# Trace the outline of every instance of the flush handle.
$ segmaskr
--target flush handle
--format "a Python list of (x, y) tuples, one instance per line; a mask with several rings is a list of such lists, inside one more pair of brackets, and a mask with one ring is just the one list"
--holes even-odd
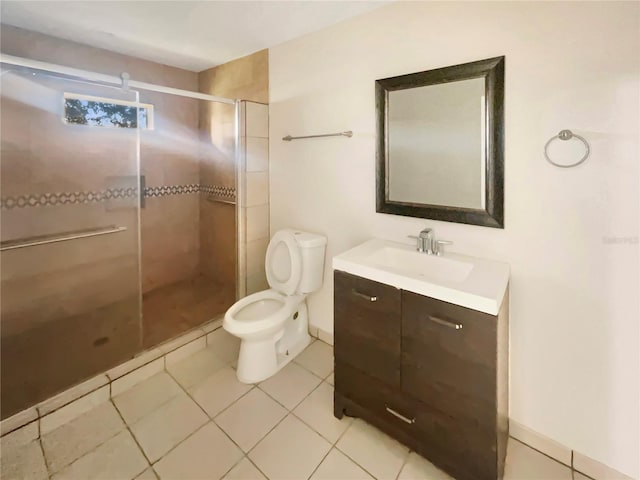
[(410, 419), (401, 414), (387, 406), (385, 406), (386, 411), (394, 416), (399, 419), (408, 424), (414, 424), (415, 422), (415, 418)]
[(433, 316), (428, 316), (428, 319), (433, 322), (446, 327), (456, 330), (460, 330), (464, 327), (461, 323), (453, 322), (448, 320)]
[(359, 292), (357, 290), (353, 289), (352, 288), (352, 293), (356, 296), (357, 296), (371, 302), (375, 302), (377, 301), (377, 297), (375, 296), (370, 296), (370, 295)]

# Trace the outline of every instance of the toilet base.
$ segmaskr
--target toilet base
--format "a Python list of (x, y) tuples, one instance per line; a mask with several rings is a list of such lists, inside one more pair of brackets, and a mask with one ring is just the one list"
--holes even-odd
[(308, 346), (311, 342), (311, 338), (308, 332), (308, 315), (306, 301), (303, 300), (294, 314), (286, 320), (284, 328), (275, 334), (263, 339), (242, 339), (240, 347), (237, 370), (237, 377), (240, 382), (247, 384), (252, 384), (260, 382), (272, 376), (285, 366)]

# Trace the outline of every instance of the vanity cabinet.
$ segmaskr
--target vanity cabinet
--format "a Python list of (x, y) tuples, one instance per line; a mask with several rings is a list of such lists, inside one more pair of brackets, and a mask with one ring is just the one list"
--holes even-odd
[(508, 291), (503, 300), (500, 312), (495, 316), (417, 294), (336, 270), (334, 274), (335, 372), (334, 415), (340, 419), (343, 415), (356, 416), (376, 426), (423, 456), (458, 480), (494, 480), (502, 478), (508, 432)]

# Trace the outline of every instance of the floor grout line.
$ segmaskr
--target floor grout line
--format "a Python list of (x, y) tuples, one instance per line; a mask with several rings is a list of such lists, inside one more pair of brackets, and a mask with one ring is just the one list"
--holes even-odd
[[(562, 462), (540, 450), (522, 441), (517, 438), (510, 436), (508, 438), (512, 439), (525, 446), (543, 455), (549, 459), (571, 470), (575, 470), (573, 467)], [(572, 453), (572, 458), (573, 456), (573, 451)], [(573, 459), (572, 462), (573, 464)]]
[[(320, 466), (331, 452), (331, 451), (335, 449), (339, 451), (340, 451), (336, 446), (339, 441), (346, 433), (351, 427), (353, 425), (353, 421), (347, 428), (339, 435), (335, 442), (331, 443), (331, 447), (322, 459), (314, 469), (308, 478), (309, 479), (312, 477)], [(360, 465), (358, 464), (356, 463), (356, 465)]]
[[(188, 388), (183, 385), (168, 369), (165, 360), (163, 370), (178, 386), (183, 393), (205, 414), (208, 421), (175, 445), (155, 462), (151, 462), (132, 430), (130, 425), (125, 419), (111, 395), (113, 381), (108, 377), (109, 397), (107, 401), (112, 405), (123, 423), (123, 427), (98, 445), (62, 467), (57, 473), (61, 472), (81, 458), (92, 453), (113, 438), (126, 430), (131, 436), (148, 464), (145, 469), (150, 468), (153, 474), (157, 477), (154, 465), (164, 458), (179, 446), (194, 435), (211, 422), (238, 448), (242, 455), (224, 474), (225, 476), (245, 458), (259, 471), (268, 478), (266, 474), (250, 459), (249, 454), (290, 415), (297, 419), (331, 446), (322, 459), (316, 466), (310, 476), (314, 474), (320, 465), (331, 451), (342, 437), (351, 428), (351, 424), (339, 435), (335, 442), (328, 440), (313, 427), (293, 413), (306, 399), (325, 383), (333, 389), (334, 387), (325, 380), (334, 372), (330, 372), (324, 379), (293, 359), (291, 360), (320, 381), (298, 402), (290, 408), (286, 406), (259, 387), (259, 384), (252, 384), (248, 391), (237, 398), (213, 417), (195, 400)], [(283, 408), (286, 413), (272, 428), (259, 438), (257, 442), (246, 453), (229, 435), (226, 431), (217, 424), (215, 418), (233, 406), (250, 392), (257, 388), (264, 394)], [(38, 416), (38, 440), (49, 478), (54, 475), (47, 459), (42, 441)], [(229, 367), (233, 369), (232, 363), (223, 360), (224, 366), (204, 378), (190, 388), (192, 389), (204, 382), (223, 368)], [(174, 395), (161, 405), (154, 407), (151, 411), (145, 412), (141, 418), (152, 413), (176, 397)], [(146, 379), (120, 393), (121, 394), (136, 387), (148, 379)], [(200, 352), (195, 352), (181, 361), (183, 361)], [(217, 330), (205, 332), (205, 336)], [(166, 354), (161, 356), (166, 359)], [(210, 348), (209, 344), (204, 348)], [(150, 378), (162, 372), (158, 372)]]
[[(100, 443), (94, 447), (88, 450), (68, 463), (62, 466), (56, 471), (51, 473), (51, 476), (53, 476), (60, 473), (72, 465), (79, 460), (90, 454), (94, 452), (98, 449), (103, 445), (114, 438), (121, 433), (127, 428), (127, 424), (123, 420), (124, 426), (106, 438)], [(109, 400), (98, 405), (86, 412), (72, 420), (58, 427), (45, 435), (49, 434), (79, 418), (88, 413), (93, 411), (102, 405), (107, 403), (111, 403), (111, 398)], [(120, 417), (119, 413), (116, 408), (116, 411)], [(46, 460), (46, 454), (45, 456), (45, 462)], [(44, 454), (44, 448), (43, 451)]]
[[(290, 415), (291, 415), (297, 419), (328, 443), (330, 444), (330, 448), (313, 470), (307, 479), (311, 478), (319, 466), (334, 447), (337, 442), (351, 426), (350, 424), (334, 443), (332, 443), (328, 440), (313, 427), (297, 416), (293, 411), (315, 392), (325, 382), (322, 379), (319, 384), (314, 387), (305, 397), (292, 408), (290, 409), (282, 404), (268, 393), (259, 388), (259, 384), (257, 387), (270, 398), (280, 405), (285, 408), (288, 412), (272, 429), (263, 436), (261, 438), (247, 454), (252, 451), (281, 423)], [(292, 361), (296, 361), (293, 358)], [(316, 378), (319, 378), (316, 374)], [(260, 470), (263, 474), (265, 473)], [(268, 479), (269, 477), (265, 474)]]
[(143, 456), (147, 462), (148, 466), (152, 465), (146, 453), (138, 441), (135, 435), (131, 429), (130, 426), (123, 416), (115, 402), (114, 403), (113, 398), (110, 398), (110, 401), (114, 407), (119, 416), (122, 420), (124, 424), (126, 429), (134, 440), (134, 441), (141, 452)]
[[(374, 479), (377, 480), (379, 478), (374, 475), (366, 468), (357, 461), (346, 452), (341, 449), (338, 445), (339, 439), (335, 445), (335, 449), (339, 451), (339, 452), (343, 454), (354, 463), (362, 469)], [(357, 420), (365, 421), (359, 418), (361, 417), (350, 417), (354, 419), (351, 424), (347, 430), (341, 435), (340, 440), (355, 424)], [(401, 471), (398, 473), (398, 476)]]
[[(312, 476), (315, 471), (326, 457), (337, 441), (332, 444), (314, 428), (309, 425), (292, 412), (296, 408), (301, 404), (316, 390), (324, 383), (324, 379), (320, 377), (299, 363), (293, 358), (288, 363), (294, 363), (313, 375), (315, 378), (319, 378), (320, 382), (304, 397), (294, 406), (290, 408), (284, 405), (260, 387), (260, 383), (254, 384), (254, 387), (244, 394), (246, 395), (255, 388), (259, 389), (263, 393), (268, 397), (284, 408), (287, 412), (269, 431), (265, 433), (245, 455), (248, 460), (268, 479), (270, 478), (252, 461), (249, 455), (252, 451), (290, 415), (292, 415), (324, 440), (330, 443), (331, 447), (327, 453), (314, 469), (310, 476)], [(227, 407), (216, 415), (216, 417), (226, 410), (230, 408), (238, 402), (243, 397), (239, 397)], [(312, 345), (315, 342), (311, 342), (305, 349)], [(283, 369), (281, 369), (273, 375), (277, 375)], [(343, 433), (343, 434), (349, 429), (350, 425)], [(225, 433), (224, 429), (218, 427)], [(217, 424), (212, 417), (212, 421)], [(331, 375), (332, 371), (327, 376)], [(303, 353), (301, 351), (299, 355)], [(334, 387), (329, 384), (332, 388)], [(263, 382), (267, 380), (266, 378)]]
[[(220, 478), (223, 478), (245, 458), (254, 465), (257, 470), (267, 478), (267, 475), (249, 458), (248, 453), (243, 450), (230, 436), (226, 431), (215, 422), (215, 417), (211, 417), (206, 411), (191, 395), (188, 391), (171, 373), (167, 371), (169, 375), (179, 386), (184, 392), (205, 414), (209, 419), (209, 421), (215, 425), (239, 450), (242, 454), (241, 458), (228, 469)], [(252, 386), (249, 390), (232, 402), (221, 411), (216, 414), (216, 417), (231, 407), (255, 388), (257, 388), (255, 384), (251, 384)], [(198, 383), (202, 383), (218, 372), (215, 372)], [(167, 455), (178, 446), (177, 444), (174, 448), (165, 454), (162, 458)], [(226, 363), (223, 368), (230, 367), (230, 363)], [(188, 439), (191, 435), (180, 442), (181, 444)], [(206, 424), (202, 427), (203, 429)]]
[(37, 440), (42, 454), (45, 467), (47, 471), (47, 476), (50, 480), (53, 474), (49, 465), (49, 463), (47, 459), (47, 455), (45, 453), (44, 447), (42, 443), (42, 438), (39, 434), (39, 430), (38, 432), (38, 436)]
[[(208, 421), (203, 424), (199, 426), (192, 432), (173, 446), (166, 452), (157, 459), (157, 460), (150, 464), (152, 468), (156, 465), (162, 460), (175, 450), (181, 445), (196, 434), (201, 430), (207, 426), (209, 423)], [(154, 471), (155, 473), (155, 468)]]
[[(183, 391), (198, 407), (205, 415), (210, 420), (183, 440), (177, 444), (170, 450), (163, 455), (158, 461), (159, 461), (198, 431), (206, 426), (210, 422), (214, 424), (239, 450), (242, 454), (242, 457), (227, 470), (221, 478), (228, 474), (242, 459), (249, 456), (244, 451), (227, 433), (223, 428), (221, 428), (202, 406), (195, 400), (191, 394), (168, 370), (166, 370), (167, 374), (174, 380)], [(239, 400), (251, 391), (252, 391), (254, 387), (252, 387), (244, 394), (230, 404), (228, 408), (233, 405)], [(215, 372), (199, 382), (200, 384), (215, 374)], [(227, 364), (221, 368), (225, 368), (229, 365)], [(186, 360), (188, 357), (183, 360)]]
[[(322, 379), (318, 385), (311, 390), (305, 397), (292, 408), (290, 409), (282, 404), (266, 392), (259, 388), (259, 383), (255, 387), (257, 388), (271, 399), (283, 407), (288, 413), (272, 427), (268, 432), (264, 434), (252, 448), (246, 454), (250, 460), (249, 454), (276, 428), (290, 415), (292, 415), (324, 440), (328, 442), (323, 436), (312, 427), (297, 417), (293, 412), (293, 410), (306, 400), (323, 382)], [(259, 471), (268, 479), (270, 478), (256, 465)], [(324, 456), (320, 463), (315, 467), (317, 468), (324, 459)], [(234, 405), (237, 401), (231, 404)], [(295, 361), (293, 358), (291, 361)], [(316, 378), (320, 378), (317, 375)]]
[(409, 449), (399, 470), (397, 474), (396, 475), (395, 480), (398, 480), (403, 470), (407, 463), (412, 452), (412, 451), (413, 450)]

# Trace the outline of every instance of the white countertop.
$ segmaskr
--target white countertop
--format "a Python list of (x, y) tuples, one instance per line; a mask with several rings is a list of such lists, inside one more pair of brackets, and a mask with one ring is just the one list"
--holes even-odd
[(333, 269), (342, 271), (419, 294), (493, 315), (498, 315), (508, 284), (510, 267), (507, 263), (452, 253), (446, 253), (442, 256), (429, 255), (417, 252), (414, 246), (375, 238), (333, 257), (332, 263)]

